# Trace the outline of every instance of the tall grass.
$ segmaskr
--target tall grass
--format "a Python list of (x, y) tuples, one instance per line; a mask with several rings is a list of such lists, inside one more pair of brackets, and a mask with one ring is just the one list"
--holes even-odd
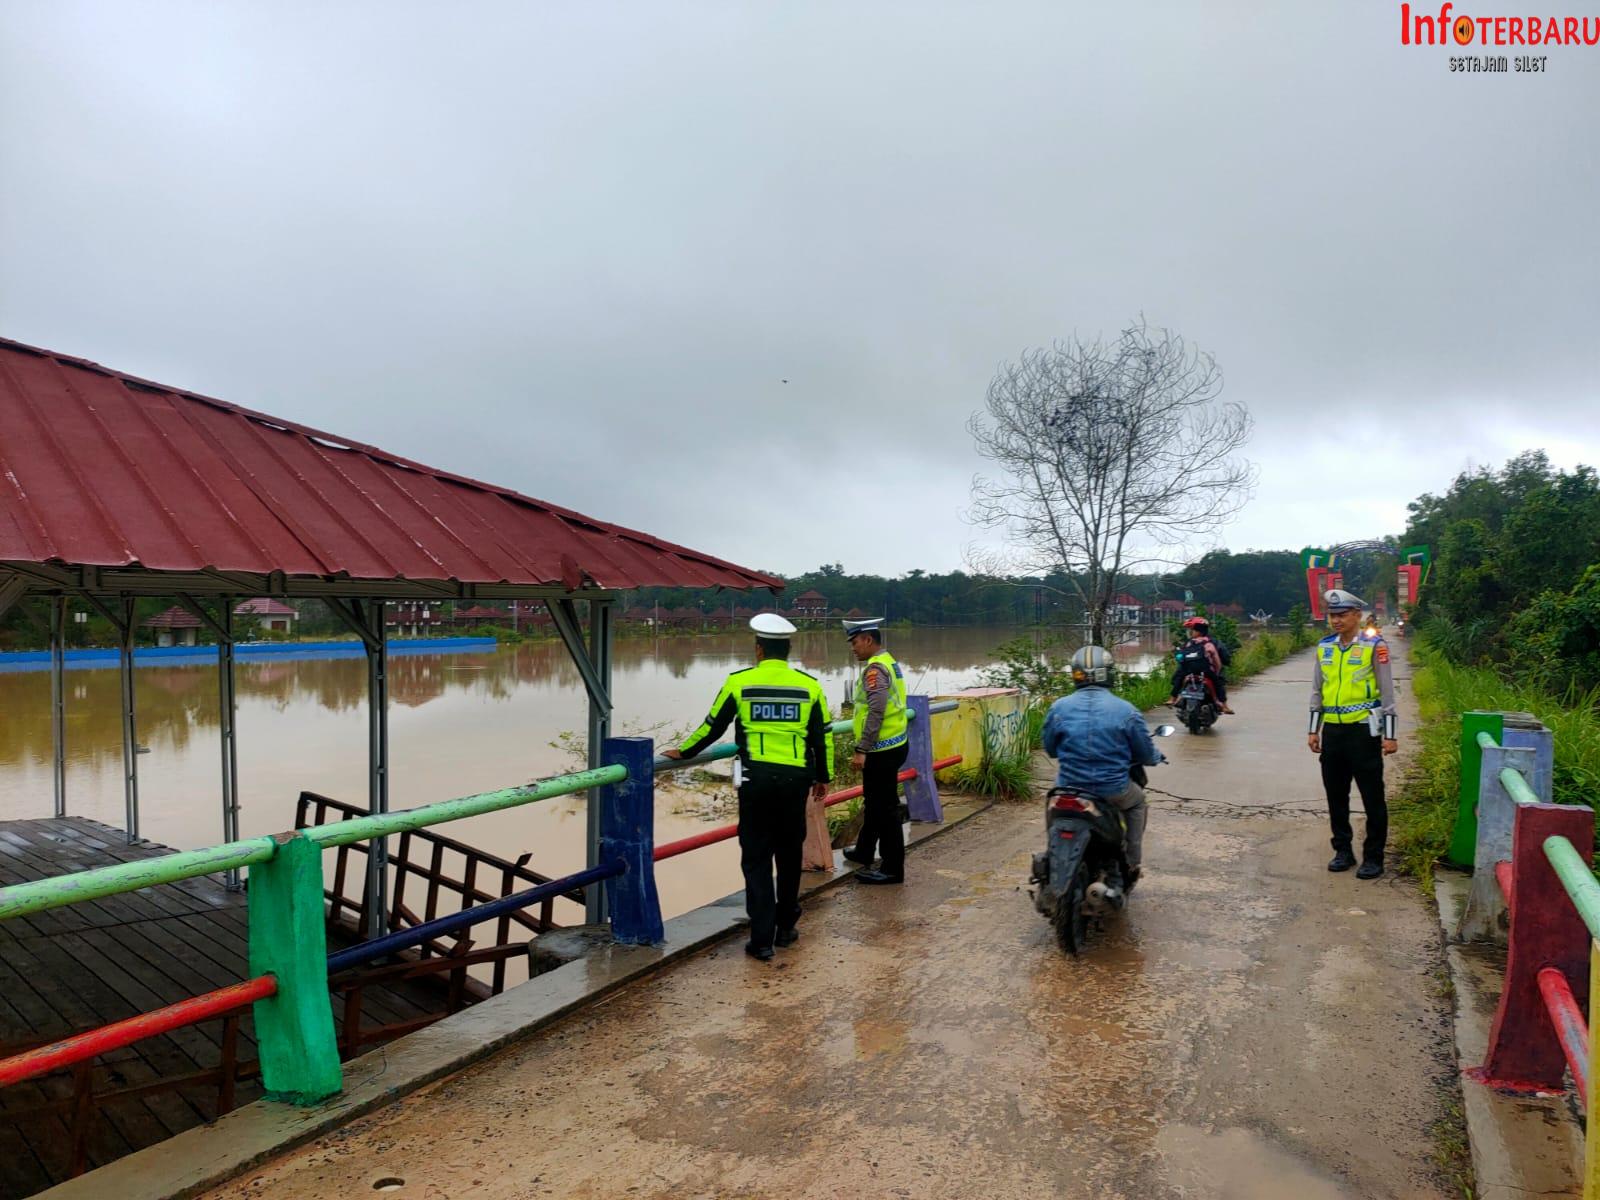
[(1424, 636), (1413, 649), (1413, 685), (1423, 720), (1417, 735), (1419, 747), (1391, 808), (1393, 843), (1405, 869), (1431, 886), (1432, 866), (1447, 848), (1457, 812), (1460, 774), (1460, 713), (1473, 710), (1527, 712), (1543, 722), (1554, 734), (1553, 800), (1558, 803), (1600, 806), (1600, 689), (1556, 695), (1533, 685), (1507, 679), (1492, 668), (1457, 665), (1449, 660), (1445, 649)]
[[(998, 800), (1018, 800), (1030, 798), (1034, 787), (1032, 776), (1033, 753), (1037, 746), (1033, 709), (1029, 709), (1025, 731), (1028, 736), (1002, 741), (994, 736), (986, 722), (981, 731), (982, 754), (977, 764), (960, 766), (954, 769), (956, 786), (959, 790)], [(1042, 726), (1043, 709), (1039, 709), (1038, 725)]]

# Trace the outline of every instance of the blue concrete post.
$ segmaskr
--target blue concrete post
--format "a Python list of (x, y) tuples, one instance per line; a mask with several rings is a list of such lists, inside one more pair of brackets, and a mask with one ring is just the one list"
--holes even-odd
[(908, 727), (908, 756), (906, 766), (917, 771), (917, 777), (904, 786), (910, 820), (917, 822), (942, 822), (943, 814), (932, 764), (934, 760), (931, 715), (929, 711), (930, 698), (923, 695), (911, 695), (906, 698), (911, 718)]
[(1530, 786), (1541, 802), (1550, 804), (1553, 793), (1553, 732), (1542, 724), (1536, 729), (1505, 727), (1500, 738), (1502, 746), (1513, 748), (1529, 749), (1534, 752), (1532, 770), (1524, 772)]
[(624, 780), (601, 788), (600, 862), (605, 863), (620, 860), (626, 864), (625, 873), (606, 882), (613, 941), (629, 944), (656, 944), (664, 941), (664, 930), (654, 872), (654, 831), (653, 740), (645, 737), (604, 738), (602, 760), (604, 766), (621, 765), (628, 771)]

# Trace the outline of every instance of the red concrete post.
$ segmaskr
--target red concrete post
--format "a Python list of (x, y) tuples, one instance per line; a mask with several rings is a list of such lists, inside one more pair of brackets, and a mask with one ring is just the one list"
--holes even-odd
[(1591, 934), (1544, 853), (1543, 842), (1553, 834), (1568, 838), (1587, 862), (1594, 839), (1594, 812), (1587, 807), (1540, 804), (1517, 806), (1513, 835), (1514, 900), (1511, 906), (1506, 971), (1499, 1007), (1491, 1030), (1486, 1061), (1470, 1075), (1491, 1086), (1512, 1090), (1561, 1090), (1567, 1060), (1539, 989), (1539, 970), (1554, 967), (1566, 977), (1579, 1004), (1587, 1011)]

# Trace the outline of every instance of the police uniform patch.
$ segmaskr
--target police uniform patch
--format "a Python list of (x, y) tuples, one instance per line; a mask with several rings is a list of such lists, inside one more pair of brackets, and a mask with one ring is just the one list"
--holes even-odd
[(876, 665), (867, 667), (865, 683), (868, 689), (872, 689), (886, 685), (887, 681), (881, 668)]
[(1385, 664), (1390, 661), (1389, 651), (1386, 643), (1380, 642), (1376, 648), (1375, 656), (1378, 663)]
[(750, 716), (752, 721), (761, 722), (798, 722), (800, 718), (800, 704), (791, 702), (755, 701), (750, 703)]

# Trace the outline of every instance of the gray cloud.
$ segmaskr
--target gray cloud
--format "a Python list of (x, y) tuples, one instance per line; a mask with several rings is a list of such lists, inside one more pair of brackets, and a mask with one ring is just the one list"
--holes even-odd
[[(1550, 48), (1544, 75), (1453, 76), (1443, 47), (1400, 47), (1398, 4), (901, 5), (153, 4), (32, 4), (0, 9), (0, 332), (309, 423), (745, 562), (791, 573), (833, 559), (855, 570), (950, 569), (974, 534), (959, 519), (976, 462), (963, 427), (999, 361), (1069, 332), (1110, 332), (1140, 311), (1213, 352), (1258, 422), (1259, 497), (1223, 536), (1230, 546), (1296, 546), (1397, 530), (1407, 501), (1462, 468), (1546, 443), (1559, 461), (1600, 461), (1596, 408), (1600, 172), (1591, 123), (1600, 103), (1600, 48)], [(871, 537), (861, 492), (875, 466), (890, 490)]]

